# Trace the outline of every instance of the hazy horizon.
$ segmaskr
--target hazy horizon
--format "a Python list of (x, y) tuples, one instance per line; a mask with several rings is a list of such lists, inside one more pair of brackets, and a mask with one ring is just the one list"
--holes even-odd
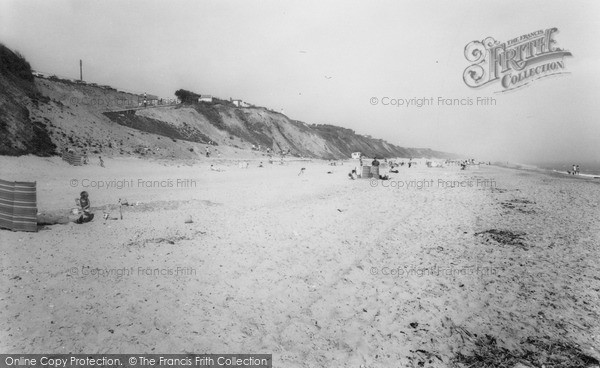
[[(444, 2), (440, 1), (322, 2), (296, 2), (180, 1), (166, 4), (158, 1), (104, 2), (76, 1), (0, 1), (0, 42), (22, 53), (36, 70), (73, 78), (79, 78), (79, 59), (83, 60), (84, 80), (170, 98), (180, 88), (224, 98), (237, 98), (282, 112), (291, 118), (309, 123), (338, 125), (405, 147), (417, 147), (455, 153), (487, 161), (538, 162), (594, 162), (600, 159), (600, 125), (594, 121), (600, 114), (600, 51), (595, 44), (600, 35), (600, 2), (580, 1), (568, 4), (558, 1), (490, 1), (481, 6), (473, 6), (471, 1)], [(463, 72), (471, 63), (465, 59), (464, 48), (470, 42), (491, 36), (501, 42), (535, 31), (558, 27), (555, 37), (558, 47), (568, 50), (574, 55), (564, 59), (567, 74), (540, 79), (523, 88), (498, 94), (498, 84), (471, 89), (463, 82)], [(434, 98), (471, 100), (495, 98), (496, 106), (383, 106), (385, 99)]]

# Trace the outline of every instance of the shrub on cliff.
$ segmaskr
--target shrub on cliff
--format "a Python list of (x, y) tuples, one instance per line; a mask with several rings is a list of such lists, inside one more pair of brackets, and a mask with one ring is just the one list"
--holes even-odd
[(12, 75), (29, 82), (33, 82), (34, 78), (32, 72), (30, 64), (26, 60), (19, 52), (14, 52), (2, 44), (0, 44), (0, 72), (4, 75)]
[(200, 95), (193, 92), (182, 89), (180, 89), (175, 92), (175, 96), (179, 98), (179, 100), (183, 103), (190, 103), (197, 102)]

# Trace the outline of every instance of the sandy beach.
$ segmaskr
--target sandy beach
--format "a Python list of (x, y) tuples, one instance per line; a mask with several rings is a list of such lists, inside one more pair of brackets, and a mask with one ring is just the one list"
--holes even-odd
[[(471, 354), (484, 339), (512, 352), (544, 343), (571, 342), (586, 355), (600, 360), (600, 249), (600, 185), (596, 181), (485, 165), (462, 171), (457, 168), (404, 167), (388, 181), (347, 179), (352, 163), (332, 167), (322, 160), (259, 165), (252, 159), (248, 169), (239, 168), (235, 159), (179, 163), (122, 158), (106, 159), (106, 169), (95, 165), (73, 167), (58, 158), (0, 157), (1, 179), (37, 181), (38, 211), (67, 216), (81, 190), (88, 190), (95, 218), (91, 223), (44, 226), (36, 233), (0, 231), (0, 351), (34, 353), (50, 352), (61, 353), (245, 352), (273, 354), (273, 367), (447, 367), (461, 355)], [(122, 198), (135, 205), (122, 207), (122, 221), (117, 200)], [(104, 211), (117, 220), (103, 220)], [(210, 163), (224, 171), (210, 171)]]
[(600, 47), (600, 1), (490, 1), (476, 7), (473, 1), (236, 1), (130, 1), (0, 0), (0, 368), (600, 368)]

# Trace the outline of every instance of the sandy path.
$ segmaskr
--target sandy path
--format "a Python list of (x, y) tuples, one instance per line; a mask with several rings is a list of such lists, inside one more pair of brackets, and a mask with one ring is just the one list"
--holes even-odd
[[(561, 335), (579, 343), (592, 355), (600, 345), (599, 313), (600, 271), (597, 261), (600, 238), (598, 185), (591, 182), (490, 167), (464, 172), (454, 169), (402, 168), (397, 180), (434, 180), (434, 186), (425, 189), (372, 187), (370, 180), (347, 181), (348, 166), (333, 168), (322, 163), (279, 165), (243, 170), (231, 165), (222, 173), (208, 171), (207, 164), (177, 167), (136, 160), (109, 160), (105, 171), (95, 167), (71, 168), (53, 159), (3, 159), (3, 179), (10, 179), (11, 167), (22, 167), (20, 180), (38, 180), (40, 209), (68, 208), (81, 187), (69, 187), (70, 178), (97, 180), (127, 179), (160, 180), (192, 179), (198, 182), (195, 188), (131, 188), (90, 191), (93, 206), (104, 207), (122, 197), (145, 204), (125, 209), (123, 222), (95, 220), (88, 225), (58, 225), (34, 234), (1, 231), (0, 351), (29, 352), (156, 352), (273, 353), (275, 365), (289, 367), (356, 366), (364, 364), (370, 367), (411, 366), (423, 362), (430, 366), (447, 366), (455, 353), (466, 346), (456, 327), (478, 334), (493, 334), (506, 348), (518, 347), (520, 337)], [(492, 229), (523, 231), (523, 246), (504, 245), (477, 233)], [(437, 180), (496, 180), (492, 187), (441, 188)], [(180, 275), (145, 275), (146, 268), (157, 268)], [(113, 270), (113, 274), (100, 276), (89, 275), (94, 268)], [(305, 175), (297, 176), (300, 165), (307, 167)], [(195, 222), (183, 223), (188, 214)], [(117, 277), (115, 269), (126, 273)]]

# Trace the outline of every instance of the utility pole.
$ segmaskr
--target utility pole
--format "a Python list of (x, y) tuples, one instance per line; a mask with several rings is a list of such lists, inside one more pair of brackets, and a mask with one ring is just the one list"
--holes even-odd
[(83, 81), (82, 74), (82, 61), (80, 58), (80, 81)]

